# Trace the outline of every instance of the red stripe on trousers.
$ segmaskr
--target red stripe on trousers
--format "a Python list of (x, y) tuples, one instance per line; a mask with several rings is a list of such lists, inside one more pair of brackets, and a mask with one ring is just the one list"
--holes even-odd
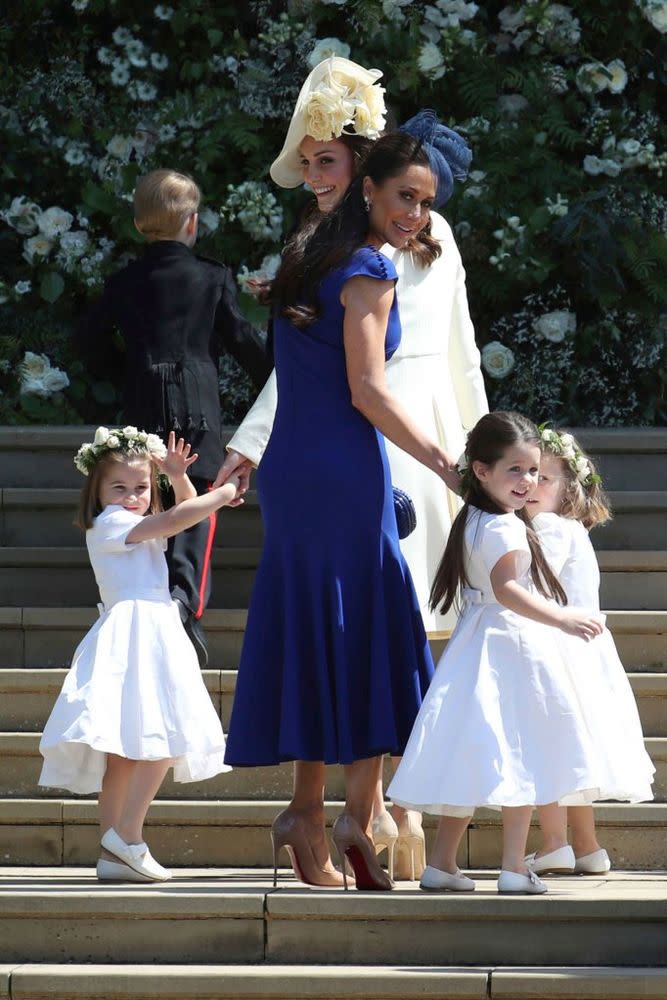
[[(210, 564), (217, 521), (217, 512), (214, 511), (208, 516), (209, 528), (204, 556), (204, 560), (198, 595), (199, 593), (199, 601), (197, 609), (194, 615), (195, 619), (200, 619), (205, 609), (205, 594), (206, 586), (210, 570)], [(212, 483), (208, 483), (208, 489), (211, 489)]]

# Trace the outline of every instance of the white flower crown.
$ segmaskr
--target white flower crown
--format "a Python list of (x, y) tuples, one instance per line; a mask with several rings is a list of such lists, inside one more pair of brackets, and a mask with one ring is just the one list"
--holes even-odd
[(328, 141), (344, 133), (362, 136), (372, 140), (378, 140), (385, 126), (386, 109), (383, 95), (385, 90), (376, 83), (364, 85), (344, 74), (340, 75), (330, 68), (327, 78), (309, 95), (305, 106), (306, 134), (318, 141)]
[(593, 469), (589, 460), (579, 447), (571, 434), (555, 430), (544, 425), (540, 425), (539, 430), (542, 447), (546, 450), (567, 462), (568, 465), (582, 486), (589, 487), (602, 482), (601, 478)]
[(141, 431), (133, 426), (127, 426), (121, 429), (109, 429), (101, 425), (96, 431), (93, 442), (81, 445), (74, 459), (75, 466), (83, 475), (88, 476), (102, 455), (114, 450), (120, 450), (131, 455), (145, 455), (150, 458), (152, 456), (162, 459), (166, 458), (167, 450), (162, 440), (156, 435)]

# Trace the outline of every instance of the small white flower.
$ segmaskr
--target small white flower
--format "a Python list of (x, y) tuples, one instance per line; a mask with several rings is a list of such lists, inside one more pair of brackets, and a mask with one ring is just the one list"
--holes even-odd
[(170, 124), (164, 124), (159, 127), (158, 136), (159, 140), (163, 142), (168, 142), (174, 139), (177, 134), (176, 128)]
[(107, 144), (107, 150), (109, 154), (124, 162), (128, 161), (132, 148), (132, 141), (129, 137), (117, 134), (112, 137)]
[(348, 44), (335, 37), (328, 37), (317, 41), (315, 46), (307, 60), (309, 65), (313, 68), (326, 59), (332, 56), (339, 56), (345, 58), (349, 58), (351, 50)]
[(113, 41), (118, 45), (126, 45), (133, 40), (133, 37), (129, 30), (120, 26), (114, 30), (112, 37)]
[(220, 222), (219, 214), (208, 207), (199, 210), (199, 223), (205, 234), (214, 232), (218, 229)]
[(86, 158), (84, 151), (78, 146), (72, 144), (67, 149), (64, 156), (65, 161), (71, 165), (79, 165), (84, 162), (85, 162)]
[(123, 86), (127, 84), (130, 78), (129, 65), (126, 61), (119, 60), (115, 64), (110, 75), (111, 83), (117, 86)]
[(112, 433), (108, 437), (106, 441), (106, 447), (112, 449), (120, 447), (120, 440), (118, 436)]
[(568, 447), (573, 447), (574, 443), (574, 439), (572, 435), (568, 433), (561, 433), (560, 436), (560, 440), (563, 446), (567, 448)]
[(154, 13), (155, 17), (161, 20), (167, 21), (171, 19), (174, 14), (174, 10), (172, 7), (164, 5), (157, 5), (154, 9)]
[(515, 367), (515, 357), (512, 351), (504, 345), (498, 341), (492, 341), (484, 346), (481, 352), (482, 367), (492, 378), (500, 380), (508, 376)]
[(605, 159), (601, 161), (601, 171), (611, 177), (616, 177), (621, 173), (622, 167), (618, 161), (611, 159)]
[(60, 248), (66, 255), (77, 259), (83, 256), (89, 248), (89, 238), (87, 233), (81, 230), (71, 230), (61, 236), (60, 241)]
[(621, 154), (628, 156), (635, 156), (641, 149), (641, 143), (635, 139), (624, 139), (619, 141), (616, 148)]
[(169, 59), (165, 54), (153, 52), (150, 58), (151, 66), (156, 70), (160, 71), (166, 69), (169, 64)]
[(81, 12), (85, 11), (88, 6), (89, 0), (72, 0), (72, 5), (73, 9), (77, 12)]
[(588, 154), (584, 159), (583, 164), (584, 171), (590, 175), (597, 176), (603, 172), (602, 161), (597, 156)]
[(529, 102), (522, 94), (507, 94), (500, 96), (497, 100), (496, 105), (499, 113), (504, 115), (511, 119), (518, 117), (528, 106)]
[(110, 436), (110, 431), (104, 426), (99, 426), (95, 433), (93, 444), (98, 447), (106, 444)]
[(146, 102), (152, 101), (157, 95), (157, 90), (154, 85), (146, 81), (138, 81), (136, 85), (136, 95), (139, 100)]
[(132, 438), (137, 437), (138, 433), (138, 428), (132, 425), (128, 425), (122, 429), (122, 434), (127, 437)]
[(604, 71), (604, 66), (600, 63), (586, 63), (579, 67), (575, 78), (577, 87), (582, 93), (589, 94), (599, 93), (607, 88), (608, 78)]
[(485, 179), (486, 175), (486, 171), (476, 170), (472, 170), (468, 175), (469, 179), (475, 183), (479, 183)]
[(100, 47), (97, 52), (97, 58), (100, 63), (104, 65), (110, 65), (114, 58), (113, 52), (107, 47)]
[(18, 280), (14, 286), (14, 290), (17, 294), (22, 295), (29, 293), (32, 289), (32, 285), (31, 281), (27, 280)]
[(546, 203), (549, 214), (558, 218), (567, 215), (569, 208), (569, 203), (567, 198), (563, 198), (558, 192), (554, 201), (547, 196)]
[(441, 51), (435, 43), (428, 41), (422, 45), (418, 58), (418, 67), (420, 71), (426, 78), (434, 81), (440, 79), (445, 73), (444, 59)]

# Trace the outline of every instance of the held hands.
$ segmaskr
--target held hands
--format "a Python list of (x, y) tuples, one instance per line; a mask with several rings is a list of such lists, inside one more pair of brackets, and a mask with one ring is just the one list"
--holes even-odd
[(600, 619), (581, 609), (566, 607), (561, 609), (561, 620), (559, 625), (560, 629), (568, 634), (573, 635), (588, 641), (593, 638), (602, 633), (604, 627)]
[(151, 456), (161, 473), (166, 475), (172, 485), (187, 475), (187, 469), (198, 459), (198, 454), (190, 455), (191, 446), (180, 437), (177, 442), (175, 434), (172, 430), (168, 436), (167, 453), (164, 459)]
[(226, 501), (225, 505), (234, 507), (240, 505), (244, 502), (243, 495), (248, 489), (252, 465), (245, 457), (234, 451), (230, 451), (213, 484), (212, 489), (220, 489), (226, 486), (234, 488), (235, 494), (232, 499)]

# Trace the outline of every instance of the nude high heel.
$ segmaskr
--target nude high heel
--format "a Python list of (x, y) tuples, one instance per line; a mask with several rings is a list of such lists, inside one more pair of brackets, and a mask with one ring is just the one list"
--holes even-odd
[(426, 866), (425, 837), (422, 826), (420, 813), (408, 809), (400, 819), (397, 825), (398, 836), (395, 865), (397, 880), (407, 880), (416, 881), (420, 879)]
[(294, 873), (299, 880), (307, 885), (323, 887), (340, 888), (344, 881), (344, 876), (336, 870), (323, 868), (317, 860), (307, 835), (307, 826), (303, 817), (284, 809), (274, 820), (271, 829), (271, 836), (273, 848), (274, 877), (273, 886), (277, 887), (277, 861), (280, 848), (284, 847), (288, 852)]
[(399, 834), (398, 828), (392, 816), (387, 810), (384, 810), (372, 820), (372, 837), (377, 855), (386, 848), (388, 855), (388, 872), (390, 879), (394, 880), (394, 853)]
[(354, 871), (357, 888), (362, 890), (383, 891), (391, 890), (393, 886), (392, 880), (384, 871), (378, 862), (373, 844), (353, 817), (343, 812), (336, 820), (333, 827), (332, 836), (340, 857), (344, 886), (347, 891), (348, 885), (345, 864), (346, 857), (348, 857)]

